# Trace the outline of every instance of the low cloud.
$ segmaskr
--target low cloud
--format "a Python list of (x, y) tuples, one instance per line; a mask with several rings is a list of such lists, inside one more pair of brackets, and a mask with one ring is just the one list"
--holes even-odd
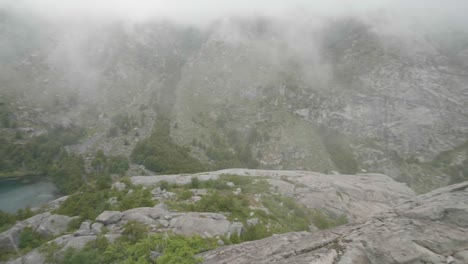
[(465, 13), (468, 8), (468, 1), (464, 0), (365, 0), (328, 0), (324, 1), (294, 0), (243, 0), (229, 1), (207, 0), (71, 0), (2, 0), (0, 6), (13, 8), (51, 19), (65, 20), (106, 19), (127, 20), (137, 22), (158, 19), (165, 19), (180, 23), (195, 25), (205, 25), (219, 19), (234, 16), (251, 16), (258, 15), (276, 17), (289, 17), (301, 14), (308, 16), (328, 16), (384, 14), (390, 15), (393, 19), (404, 20), (409, 20), (413, 23), (429, 25), (436, 23), (462, 28), (468, 28), (468, 19)]

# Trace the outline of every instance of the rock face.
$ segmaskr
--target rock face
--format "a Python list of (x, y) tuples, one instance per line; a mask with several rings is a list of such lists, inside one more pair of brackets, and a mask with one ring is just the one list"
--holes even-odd
[(207, 264), (214, 263), (231, 263), (235, 264), (252, 263), (294, 263), (337, 264), (370, 263), (382, 264), (393, 263), (449, 263), (460, 264), (467, 263), (468, 235), (468, 205), (468, 181), (440, 189), (411, 199), (391, 209), (365, 221), (315, 233), (291, 233), (270, 237), (262, 240), (244, 243), (237, 245), (224, 247), (201, 254)]
[[(170, 231), (177, 234), (188, 235), (200, 235), (204, 237), (212, 237), (220, 235), (229, 235), (235, 233), (240, 234), (244, 229), (242, 223), (234, 222), (230, 222), (225, 215), (217, 213), (189, 212), (169, 212), (164, 204), (159, 204), (154, 207), (144, 207), (131, 209), (123, 212), (118, 212), (119, 217), (117, 221), (103, 221), (103, 219), (108, 219), (100, 216), (111, 214), (108, 212), (104, 212), (95, 220), (99, 223), (103, 223), (112, 232), (119, 233), (124, 225), (130, 221), (134, 221), (142, 223), (150, 227), (150, 232), (163, 232)], [(75, 235), (87, 234), (91, 231), (88, 223), (85, 221)], [(113, 215), (117, 213), (112, 211)]]
[(395, 205), (414, 196), (414, 192), (404, 184), (395, 181), (389, 177), (381, 174), (340, 175), (342, 174), (327, 175), (313, 172), (301, 171), (261, 170), (237, 169), (228, 169), (217, 171), (190, 175), (186, 174), (182, 175), (137, 176), (131, 177), (132, 183), (146, 186), (150, 186), (162, 181), (184, 185), (189, 183), (194, 176), (201, 181), (218, 179), (220, 175), (227, 174), (232, 174), (241, 176), (262, 177), (266, 177), (267, 181), (273, 187), (271, 191), (276, 192), (284, 196), (292, 197), (297, 201), (309, 208), (313, 208), (325, 210), (336, 215), (346, 215), (349, 221), (364, 219), (372, 215), (389, 209)]
[(175, 218), (171, 219), (170, 223), (170, 227), (174, 230), (175, 233), (190, 236), (190, 235), (201, 234), (208, 237), (212, 237), (218, 235), (222, 235), (226, 234), (230, 232), (231, 222), (227, 220), (225, 216), (221, 214), (205, 213), (187, 213)]
[[(183, 26), (143, 22), (138, 30), (128, 30), (125, 26), (99, 27), (98, 31), (79, 27), (74, 30), (79, 37), (73, 38), (57, 30), (42, 30), (56, 27), (44, 21), (26, 22), (32, 19), (6, 10), (2, 14), (15, 19), (2, 19), (0, 27), (29, 33), (29, 48), (21, 46), (25, 40), (5, 37), (5, 52), (20, 46), (26, 49), (16, 54), (11, 54), (0, 75), (5, 91), (16, 91), (19, 95), (15, 116), (25, 133), (35, 133), (53, 125), (93, 127), (93, 132), (68, 150), (82, 154), (103, 150), (106, 154), (129, 155), (139, 140), (152, 134), (156, 117), (169, 112), (172, 125), (171, 136), (177, 144), (189, 147), (197, 157), (210, 160), (208, 150), (219, 141), (229, 141), (230, 135), (236, 135), (235, 144), (244, 143), (252, 154), (261, 153), (258, 159), (263, 169), (298, 169), (322, 171), (338, 170), (341, 164), (317, 127), (322, 126), (347, 137), (339, 145), (351, 151), (350, 160), (356, 160), (360, 168), (384, 173), (394, 178), (406, 175), (415, 186), (426, 184), (428, 189), (446, 184), (448, 178), (415, 163), (404, 162), (413, 156), (418, 159), (429, 160), (444, 151), (455, 149), (468, 139), (467, 47), (465, 31), (441, 30), (439, 37), (410, 27), (402, 27), (400, 19), (369, 21), (369, 17), (380, 17), (379, 12), (364, 19), (345, 17), (317, 22), (304, 18), (285, 19), (299, 24), (265, 18), (225, 19), (206, 30), (187, 29)], [(124, 139), (123, 134), (109, 137), (118, 104), (126, 113), (141, 120)], [(56, 103), (61, 107), (50, 107), (53, 99), (49, 94), (55, 94), (62, 98), (73, 98), (73, 104), (64, 99)], [(144, 167), (132, 166), (131, 175), (146, 173)], [(86, 91), (76, 96), (75, 91), (78, 84)], [(90, 116), (88, 112), (95, 109), (102, 115)], [(41, 110), (24, 110), (31, 106), (41, 106)], [(223, 150), (235, 149), (232, 143)], [(80, 54), (80, 56), (63, 56), (63, 54)], [(81, 69), (93, 69), (92, 74)]]
[[(68, 248), (72, 248), (79, 249), (83, 248), (87, 243), (96, 239), (96, 236), (91, 235), (83, 236), (64, 235), (59, 237), (48, 243), (56, 243), (60, 247), (59, 251), (55, 252), (56, 256), (63, 256), (63, 254)], [(11, 264), (42, 264), (46, 263), (46, 258), (39, 250), (35, 249), (27, 254), (16, 259), (7, 263)], [(107, 234), (103, 236), (111, 242), (115, 240), (120, 235), (114, 234)]]
[(0, 234), (0, 249), (8, 251), (9, 250), (18, 250), (19, 236), (22, 230), (27, 227), (31, 227), (35, 231), (45, 237), (55, 236), (67, 230), (68, 226), (68, 223), (76, 217), (71, 217), (60, 215), (55, 215), (47, 212), (45, 213), (39, 214), (20, 222), (16, 224), (11, 228), (7, 230)]
[(112, 224), (116, 223), (122, 219), (123, 215), (121, 212), (117, 211), (103, 211), (96, 219), (96, 221), (105, 225)]

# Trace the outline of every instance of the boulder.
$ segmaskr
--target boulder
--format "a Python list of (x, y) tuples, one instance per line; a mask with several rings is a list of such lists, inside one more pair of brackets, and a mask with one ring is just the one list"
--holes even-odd
[(257, 218), (254, 218), (246, 220), (247, 227), (250, 227), (255, 226), (259, 224), (259, 219)]
[(96, 218), (96, 222), (97, 222), (101, 223), (105, 225), (114, 224), (118, 222), (122, 219), (123, 215), (124, 214), (118, 211), (104, 211)]
[(93, 234), (97, 235), (101, 233), (101, 230), (104, 225), (101, 223), (96, 222), (91, 225), (91, 230)]
[(89, 221), (85, 221), (83, 222), (82, 222), (79, 229), (74, 232), (74, 236), (83, 236), (90, 235), (92, 234), (91, 227), (91, 223)]
[(174, 233), (178, 234), (187, 235), (194, 235), (198, 234), (207, 237), (213, 237), (217, 235), (222, 235), (227, 234), (230, 230), (231, 223), (227, 220), (225, 216), (223, 215), (212, 213), (185, 213), (175, 217), (170, 220), (170, 228), (172, 228)]
[(151, 191), (151, 194), (154, 196), (160, 196), (162, 191), (161, 191), (160, 187), (158, 187), (154, 189)]
[(156, 221), (152, 218), (144, 214), (139, 212), (136, 210), (128, 212), (124, 212), (124, 215), (122, 219), (123, 220), (127, 222), (128, 221), (134, 221), (148, 225), (151, 225), (156, 223)]
[(126, 186), (127, 187), (125, 183), (121, 182), (116, 182), (112, 184), (112, 189), (116, 189), (117, 191), (121, 191), (125, 190)]
[(32, 217), (23, 221), (22, 223), (33, 228), (37, 232), (44, 236), (55, 236), (67, 231), (69, 222), (78, 217), (72, 217), (61, 215), (50, 214), (49, 211), (45, 213), (39, 214)]
[(244, 234), (245, 229), (242, 223), (240, 222), (235, 222), (231, 223), (231, 224), (229, 228), (228, 235), (229, 238), (232, 234), (237, 234), (239, 237), (243, 232)]

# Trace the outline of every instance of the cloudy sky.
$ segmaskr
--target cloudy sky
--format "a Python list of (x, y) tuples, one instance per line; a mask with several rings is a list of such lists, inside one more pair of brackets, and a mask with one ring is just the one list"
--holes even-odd
[(51, 18), (71, 18), (82, 19), (86, 18), (125, 19), (140, 21), (157, 18), (174, 20), (181, 23), (202, 24), (225, 17), (232, 16), (265, 15), (270, 16), (290, 16), (297, 13), (316, 15), (329, 16), (347, 14), (359, 15), (378, 12), (394, 15), (396, 17), (422, 21), (440, 21), (468, 28), (468, 21), (466, 13), (468, 9), (468, 0), (223, 0), (79, 0), (0, 0), (0, 7), (13, 7), (27, 12), (31, 12)]

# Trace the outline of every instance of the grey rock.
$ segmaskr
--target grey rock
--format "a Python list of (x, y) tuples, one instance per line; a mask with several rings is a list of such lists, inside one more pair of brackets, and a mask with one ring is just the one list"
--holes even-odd
[(451, 264), (455, 262), (455, 260), (452, 256), (448, 256), (446, 259), (446, 263), (449, 264)]
[(78, 217), (72, 217), (60, 215), (53, 215), (47, 212), (45, 213), (36, 215), (30, 218), (23, 221), (23, 223), (27, 225), (32, 227), (35, 231), (45, 236), (55, 236), (67, 230), (69, 222)]
[(151, 225), (156, 223), (156, 221), (151, 217), (146, 215), (146, 214), (139, 212), (137, 211), (139, 210), (134, 210), (130, 211), (126, 211), (122, 214), (124, 215), (122, 219), (123, 220), (127, 222), (128, 221), (134, 221), (142, 223), (147, 225)]
[(199, 196), (194, 196), (190, 199), (194, 202), (197, 202), (201, 200), (203, 198)]
[(118, 222), (122, 219), (123, 215), (121, 212), (117, 211), (103, 211), (96, 219), (96, 221), (105, 225), (114, 224)]
[(150, 251), (150, 256), (152, 260), (153, 258), (153, 260), (158, 258), (159, 257), (163, 255), (159, 252), (157, 251)]
[[(348, 221), (360, 221), (370, 216), (390, 209), (395, 205), (400, 203), (415, 196), (414, 192), (404, 184), (395, 181), (391, 178), (382, 174), (336, 175), (326, 175), (320, 173), (305, 171), (271, 170), (231, 169), (195, 174), (144, 176), (131, 177), (132, 183), (148, 186), (162, 179), (170, 180), (172, 182), (180, 184), (189, 184), (194, 176), (201, 181), (212, 179), (216, 179), (221, 175), (225, 174), (255, 177), (267, 177), (270, 184), (276, 187), (281, 194), (292, 197), (298, 202), (309, 208), (314, 208), (330, 212), (336, 215), (346, 215)], [(297, 187), (290, 182), (296, 183), (302, 187)], [(255, 199), (261, 200), (260, 196)]]
[(190, 189), (191, 192), (195, 195), (200, 196), (207, 195), (208, 193), (207, 189)]
[(186, 213), (181, 215), (170, 220), (170, 226), (175, 234), (189, 235), (193, 235), (197, 234), (201, 235), (205, 237), (213, 237), (217, 235), (222, 235), (227, 234), (230, 230), (231, 223), (227, 219), (215, 216), (218, 214), (210, 213)]
[(93, 234), (97, 235), (101, 233), (102, 229), (103, 226), (105, 226), (101, 223), (96, 222), (91, 225), (91, 230)]
[(76, 231), (74, 232), (74, 236), (82, 236), (91, 235), (92, 233), (91, 227), (91, 223), (89, 221), (85, 221), (81, 223), (80, 228)]
[(468, 263), (468, 250), (463, 250), (465, 251), (456, 252), (458, 253), (454, 254), (455, 258), (463, 263)]
[(292, 184), (288, 182), (286, 182), (282, 180), (272, 179), (268, 179), (267, 181), (273, 188), (277, 189), (280, 194), (286, 197), (293, 197), (295, 193), (295, 186)]
[(60, 215), (54, 215), (47, 212), (45, 213), (39, 214), (15, 224), (13, 227), (1, 233), (0, 234), (0, 250), (10, 251), (13, 250), (13, 251), (18, 250), (19, 236), (22, 230), (27, 227), (31, 227), (35, 231), (45, 237), (55, 236), (60, 234), (67, 230), (68, 226), (68, 223), (76, 217), (71, 217)]
[(126, 186), (127, 187), (125, 183), (121, 182), (116, 182), (112, 184), (112, 188), (118, 190), (116, 191), (121, 191), (125, 190)]
[(237, 234), (239, 236), (246, 231), (242, 223), (240, 222), (234, 222), (229, 226), (228, 237), (229, 237), (234, 234)]
[(468, 182), (465, 182), (441, 188), (423, 195), (418, 196), (400, 205), (395, 208), (396, 212), (401, 215), (406, 217), (441, 221), (463, 227), (468, 227), (468, 205), (467, 200), (464, 200), (468, 187)]
[(227, 186), (232, 188), (233, 187), (236, 185), (232, 182), (226, 182), (226, 184)]
[(159, 219), (159, 223), (162, 227), (166, 228), (169, 227), (170, 224), (169, 221), (165, 220), (166, 219), (161, 219), (160, 221)]
[(172, 192), (163, 191), (162, 194), (162, 198), (167, 199), (172, 199), (176, 197), (176, 193)]
[[(460, 214), (450, 214), (440, 217), (439, 211), (457, 206), (460, 211), (464, 211), (468, 209), (457, 205), (468, 202), (468, 181), (418, 196), (387, 211), (374, 216), (360, 223), (350, 224), (314, 233), (307, 232), (282, 234), (260, 240), (225, 247), (206, 252), (199, 255), (204, 258), (204, 263), (234, 263), (238, 264), (257, 263), (298, 263), (334, 263), (338, 264), (369, 263), (384, 264), (397, 263), (465, 263), (466, 251), (468, 244), (468, 230), (464, 223), (460, 223), (458, 218)], [(434, 203), (436, 210), (428, 209)]]
[(153, 196), (157, 196), (161, 195), (161, 191), (162, 192), (160, 188), (161, 187), (158, 187), (154, 189), (151, 191), (151, 193)]
[(259, 223), (260, 222), (258, 218), (253, 218), (251, 219), (247, 219), (246, 221), (247, 227), (250, 227), (258, 225)]
[(224, 246), (224, 244), (223, 240), (219, 239), (217, 241), (217, 245), (220, 246)]
[(240, 188), (236, 188), (236, 190), (232, 192), (236, 195), (238, 195), (242, 193), (242, 189)]
[(58, 198), (39, 207), (32, 208), (31, 210), (34, 212), (39, 211), (37, 210), (49, 211), (49, 212), (57, 209), (67, 200), (69, 196), (63, 196), (59, 198)]
[(118, 200), (117, 197), (110, 197), (108, 200), (108, 202), (111, 206), (114, 205), (118, 204)]
[(14, 251), (18, 250), (19, 236), (21, 232), (26, 226), (23, 224), (16, 224), (15, 226), (5, 231), (0, 234), (0, 250), (5, 251)]
[(44, 255), (42, 254), (37, 250), (34, 250), (25, 255), (12, 261), (7, 262), (7, 263), (12, 264), (41, 264), (45, 263), (46, 259)]

